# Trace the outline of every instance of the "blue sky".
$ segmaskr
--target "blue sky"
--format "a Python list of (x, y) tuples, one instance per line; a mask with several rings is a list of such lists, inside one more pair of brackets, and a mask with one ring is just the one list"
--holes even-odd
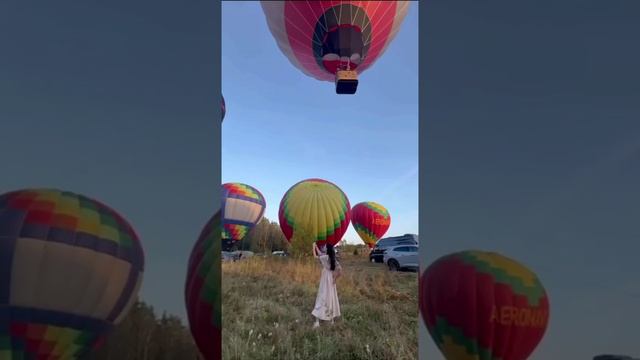
[[(305, 75), (292, 65), (280, 51), (267, 27), (264, 15), (258, 2), (224, 2), (222, 32), (222, 90), (228, 107), (222, 131), (222, 182), (244, 182), (262, 191), (267, 201), (266, 218), (276, 221), (280, 200), (289, 187), (303, 179), (315, 177), (332, 181), (346, 193), (352, 205), (362, 201), (376, 201), (385, 206), (391, 214), (392, 223), (386, 235), (418, 233), (418, 6), (413, 4), (397, 36), (380, 59), (360, 76), (360, 84), (356, 95), (336, 95), (333, 83), (318, 81)], [(344, 238), (353, 243), (363, 243), (351, 226)]]

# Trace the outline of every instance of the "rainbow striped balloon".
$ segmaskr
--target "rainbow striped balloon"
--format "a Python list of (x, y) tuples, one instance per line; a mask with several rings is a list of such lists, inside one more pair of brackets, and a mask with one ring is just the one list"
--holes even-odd
[(50, 189), (26, 189), (0, 195), (0, 359), (74, 359), (86, 356), (89, 351), (101, 344), (106, 333), (126, 315), (133, 304), (142, 282), (144, 255), (140, 241), (129, 223), (114, 211), (102, 203), (74, 193)]
[(339, 187), (332, 183), (321, 179), (309, 179), (297, 183), (288, 190), (281, 201), (279, 211), (279, 223), (286, 238), (290, 242), (296, 231), (301, 230), (305, 231), (321, 245), (327, 242), (333, 245), (337, 244), (342, 238), (350, 223), (350, 205), (346, 196)]
[(549, 303), (545, 290), (536, 275), (518, 262), (496, 253), (479, 251), (463, 251), (440, 258), (425, 270), (420, 280), (420, 308), (423, 319), (433, 339), (446, 358), (452, 360), (525, 360), (531, 355), (543, 337), (548, 323), (549, 313)]
[(266, 201), (262, 194), (254, 187), (240, 183), (227, 183), (222, 185), (222, 220), (223, 224), (222, 231), (222, 240), (241, 241), (247, 234), (263, 217), (266, 206)]
[(390, 226), (391, 220), (388, 210), (380, 204), (373, 202), (362, 202), (355, 205), (351, 211), (352, 222), (353, 226), (363, 241), (369, 248), (373, 248), (378, 240), (386, 233)]
[(220, 212), (217, 212), (206, 224), (192, 250), (189, 261), (185, 290), (185, 300), (190, 328), (193, 337), (205, 360), (216, 360), (221, 359), (221, 293), (220, 289), (221, 273), (221, 240), (218, 236), (220, 232)]

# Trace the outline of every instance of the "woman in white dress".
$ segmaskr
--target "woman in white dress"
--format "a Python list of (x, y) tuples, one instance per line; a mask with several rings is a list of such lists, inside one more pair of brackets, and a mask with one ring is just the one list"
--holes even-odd
[(316, 319), (314, 324), (314, 328), (320, 325), (319, 321), (321, 320), (334, 322), (333, 319), (340, 316), (340, 306), (337, 293), (336, 280), (341, 274), (341, 267), (337, 261), (334, 247), (329, 243), (321, 249), (314, 242), (313, 249), (313, 253), (314, 257), (318, 258), (322, 266), (322, 270), (318, 292), (314, 308), (312, 314)]

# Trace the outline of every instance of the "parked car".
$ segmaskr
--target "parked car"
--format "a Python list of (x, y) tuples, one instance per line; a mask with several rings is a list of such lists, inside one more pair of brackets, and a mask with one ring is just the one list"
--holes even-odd
[(377, 242), (375, 246), (372, 250), (369, 255), (369, 261), (377, 263), (384, 263), (384, 254), (387, 248), (394, 246), (403, 245), (418, 245), (418, 236), (414, 234), (406, 234), (401, 236), (389, 237), (381, 239)]
[(224, 262), (231, 261), (235, 261), (236, 259), (236, 257), (234, 253), (233, 252), (223, 251), (222, 252), (222, 261)]
[(283, 251), (273, 251), (272, 254), (273, 256), (277, 256), (284, 257), (289, 256)]
[(390, 271), (409, 270), (417, 271), (419, 266), (418, 245), (401, 245), (387, 248), (384, 254), (384, 263), (388, 265)]

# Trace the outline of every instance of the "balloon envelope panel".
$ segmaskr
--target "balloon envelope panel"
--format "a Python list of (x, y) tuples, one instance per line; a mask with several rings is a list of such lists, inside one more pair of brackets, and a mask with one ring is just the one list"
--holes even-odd
[(223, 95), (221, 98), (221, 113), (222, 111), (221, 117), (222, 117), (221, 121), (223, 121), (226, 114), (226, 105)]
[(0, 195), (0, 358), (15, 359), (29, 358), (48, 359), (73, 359), (83, 355), (98, 345), (111, 327), (121, 321), (135, 301), (137, 293), (141, 285), (144, 266), (144, 256), (141, 244), (134, 230), (119, 214), (100, 202), (74, 193), (50, 189), (27, 189)]
[(291, 241), (296, 231), (302, 230), (321, 244), (327, 242), (334, 245), (340, 242), (350, 223), (350, 207), (348, 199), (339, 187), (332, 183), (321, 179), (309, 179), (297, 183), (286, 192), (280, 204), (279, 215), (279, 223), (287, 239)]
[(432, 337), (447, 359), (500, 360), (524, 360), (529, 357), (543, 337), (547, 326), (549, 314), (549, 303), (545, 290), (536, 275), (527, 268), (513, 260), (496, 253), (476, 251), (464, 251), (440, 258), (426, 269), (420, 280), (420, 308), (423, 319)]
[(352, 208), (351, 215), (351, 220), (355, 229), (365, 244), (371, 249), (376, 243), (387, 231), (390, 226), (390, 216), (388, 210), (378, 203), (372, 202), (363, 202), (357, 204)]
[(192, 250), (189, 261), (185, 291), (185, 299), (190, 329), (196, 343), (205, 360), (217, 360), (221, 358), (221, 294), (220, 290), (221, 272), (221, 239), (219, 238), (221, 221), (220, 212), (217, 212), (206, 224)]
[(240, 183), (227, 183), (222, 185), (223, 192), (222, 197), (222, 216), (223, 220), (222, 235), (222, 239), (228, 239), (236, 241), (242, 240), (246, 235), (263, 217), (266, 206), (266, 201), (263, 195), (254, 187)]
[(323, 81), (334, 81), (336, 70), (346, 66), (361, 73), (373, 64), (384, 52), (399, 30), (409, 8), (410, 1), (260, 1), (267, 20), (268, 26), (280, 49), (293, 65), (307, 75)]

